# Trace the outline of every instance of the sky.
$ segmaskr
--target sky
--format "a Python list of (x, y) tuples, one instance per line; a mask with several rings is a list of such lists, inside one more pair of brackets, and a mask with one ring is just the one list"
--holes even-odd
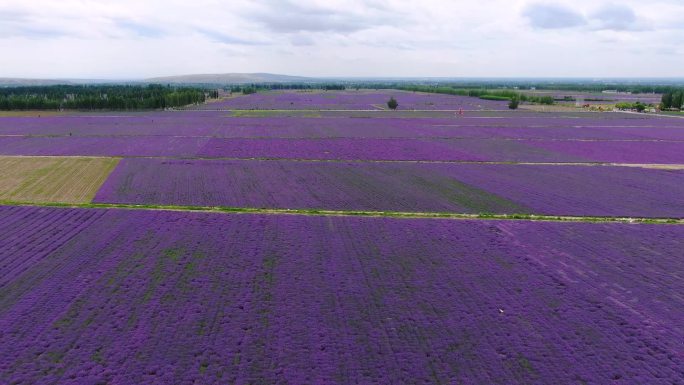
[(304, 76), (383, 77), (684, 77), (684, 0), (620, 1), (588, 0), (419, 0), (230, 1), (208, 0), (108, 0), (0, 0), (0, 77), (108, 79), (139, 79), (149, 77), (201, 73), (265, 72)]

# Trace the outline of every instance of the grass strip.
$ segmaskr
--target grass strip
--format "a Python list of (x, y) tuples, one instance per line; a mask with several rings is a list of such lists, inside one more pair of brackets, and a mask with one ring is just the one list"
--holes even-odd
[(526, 214), (492, 214), (488, 213), (476, 214), (451, 213), (447, 212), (410, 212), (376, 211), (334, 210), (312, 209), (291, 209), (208, 206), (146, 205), (110, 203), (35, 203), (0, 200), (0, 206), (20, 206), (70, 208), (117, 209), (146, 210), (240, 214), (302, 215), (315, 216), (373, 217), (435, 219), (488, 220), (500, 220), (504, 221), (517, 220), (559, 222), (621, 223), (632, 224), (661, 224), (680, 225), (684, 224), (684, 218), (651, 218), (611, 217), (569, 216), (561, 216)]

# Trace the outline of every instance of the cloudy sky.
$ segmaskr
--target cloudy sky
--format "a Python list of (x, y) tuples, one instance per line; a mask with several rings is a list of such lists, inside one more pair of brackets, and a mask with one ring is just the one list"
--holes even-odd
[(111, 78), (124, 79), (195, 73), (266, 72), (308, 76), (562, 77), (684, 77), (684, 0), (633, 1), (575, 0), (408, 0), (307, 1), (131, 0), (0, 0), (0, 77), (61, 78)]

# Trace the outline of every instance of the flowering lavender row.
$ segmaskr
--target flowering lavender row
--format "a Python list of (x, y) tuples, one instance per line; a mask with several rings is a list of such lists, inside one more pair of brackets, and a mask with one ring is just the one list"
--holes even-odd
[(411, 165), (315, 162), (142, 159), (124, 159), (97, 193), (94, 203), (117, 203), (271, 208), (432, 212), (453, 212), (476, 213), (482, 212), (527, 213), (529, 209), (470, 185), (464, 184), (454, 178), (420, 165)]
[[(464, 110), (462, 115), (452, 110), (401, 110), (397, 111), (389, 110), (306, 110), (234, 110), (229, 112), (231, 116), (261, 117), (265, 115), (273, 117), (298, 117), (343, 117), (366, 118), (383, 117), (406, 118), (456, 118), (454, 117), (503, 119), (512, 117), (519, 118), (552, 119), (566, 118), (571, 119), (594, 119), (605, 120), (620, 118), (636, 120), (641, 119), (652, 119), (654, 115), (640, 114), (627, 114), (623, 112), (616, 112), (607, 110), (599, 111), (580, 109), (570, 109), (566, 108), (559, 110), (542, 106), (538, 109), (496, 110)], [(660, 118), (667, 118), (669, 115), (659, 115)]]
[(381, 91), (330, 91), (326, 92), (314, 91), (272, 91), (228, 98), (217, 102), (201, 105), (195, 108), (202, 109), (239, 109), (243, 110), (296, 109), (327, 110), (362, 110), (387, 109), (387, 102), (392, 96), (399, 102), (398, 110), (501, 110), (507, 108), (507, 102), (486, 100), (464, 96), (458, 96), (439, 94), (432, 94), (391, 90), (383, 90)]
[(632, 163), (657, 163), (684, 164), (684, 142), (632, 142), (626, 141), (604, 142), (584, 142), (578, 143), (555, 141), (536, 141), (528, 143), (541, 151), (548, 151), (552, 153), (562, 154), (568, 157), (575, 157), (588, 159), (599, 162)]
[(542, 162), (595, 162), (684, 164), (684, 142), (624, 141), (580, 141), (473, 139), (353, 138), (292, 139), (282, 138), (220, 138), (198, 137), (128, 137), (0, 137), (0, 155), (60, 155), (136, 157), (147, 156), (219, 158), (240, 158), (244, 159), (261, 158), (291, 159), (353, 160), (465, 161)]
[(56, 156), (60, 155), (71, 156), (79, 155), (84, 156), (169, 156), (190, 157), (197, 156), (211, 139), (207, 137), (133, 137), (0, 137), (0, 155), (40, 155), (45, 156), (52, 155)]
[(213, 158), (227, 157), (246, 158), (315, 159), (342, 160), (413, 160), (436, 161), (491, 161), (514, 162), (595, 162), (684, 164), (684, 142), (647, 142), (631, 141), (611, 142), (535, 140), (457, 139), (379, 139), (375, 138), (353, 139), (346, 138), (340, 139), (231, 139), (211, 138), (198, 154), (202, 157)]
[(528, 213), (552, 215), (662, 217), (684, 218), (684, 170), (657, 170), (617, 167), (432, 164), (350, 163), (271, 161), (165, 160), (159, 159), (124, 159), (97, 193), (94, 202), (105, 203), (218, 206), (264, 208), (473, 213)]
[(621, 167), (520, 165), (432, 164), (419, 166), (445, 177), (451, 177), (466, 185), (474, 187), (522, 206), (537, 214), (580, 216), (657, 217), (684, 218), (684, 170), (661, 170)]
[(77, 115), (42, 117), (18, 117), (0, 118), (0, 135), (108, 136), (121, 135), (155, 136), (159, 135), (180, 136), (248, 137), (277, 136), (317, 137), (336, 136), (395, 136), (403, 134), (414, 136), (446, 136), (463, 137), (490, 135), (494, 137), (525, 138), (553, 138), (596, 139), (648, 139), (683, 140), (684, 121), (677, 119), (636, 117), (612, 114), (586, 114), (586, 118), (570, 118), (555, 114), (537, 114), (530, 116), (517, 114), (498, 117), (465, 116), (457, 118), (372, 118), (368, 119), (348, 118), (231, 118), (220, 112), (158, 112), (123, 116), (107, 116)]
[[(4, 288), (0, 297), (0, 382), (10, 384), (95, 384), (356, 383), (573, 384), (671, 384), (684, 382), (682, 367), (683, 269), (680, 258), (684, 228), (680, 226), (421, 220), (374, 218), (236, 215), (167, 212), (1, 207), (0, 212), (0, 247), (0, 278)], [(39, 238), (40, 245), (22, 241)]]
[(321, 138), (336, 137), (405, 137), (551, 139), (652, 140), (684, 140), (684, 120), (659, 118), (641, 119), (612, 115), (607, 119), (594, 114), (586, 118), (565, 118), (547, 114), (538, 114), (534, 117), (513, 115), (503, 118), (467, 116), (456, 118), (393, 118), (389, 117), (361, 119), (357, 118), (280, 118), (230, 118), (219, 112), (166, 112), (114, 117), (81, 115), (65, 116), (0, 118), (0, 135), (37, 136), (165, 136), (200, 137), (251, 137)]

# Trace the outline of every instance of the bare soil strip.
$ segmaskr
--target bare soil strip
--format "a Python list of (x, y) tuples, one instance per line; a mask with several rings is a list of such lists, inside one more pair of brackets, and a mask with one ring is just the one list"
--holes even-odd
[(615, 164), (615, 166), (628, 167), (632, 167), (648, 169), (671, 170), (684, 170), (684, 165), (680, 164)]

